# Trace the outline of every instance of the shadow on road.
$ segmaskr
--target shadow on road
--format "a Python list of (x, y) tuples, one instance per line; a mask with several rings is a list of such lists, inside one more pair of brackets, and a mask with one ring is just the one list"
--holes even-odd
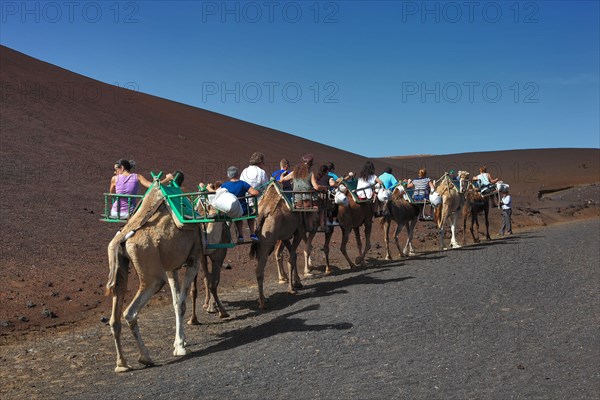
[(227, 309), (247, 310), (248, 312), (244, 314), (236, 316), (230, 320), (238, 321), (255, 317), (259, 315), (284, 309), (302, 300), (317, 297), (326, 297), (334, 295), (348, 293), (342, 288), (357, 285), (362, 285), (385, 284), (395, 282), (401, 282), (408, 279), (415, 279), (412, 276), (389, 279), (382, 279), (370, 276), (372, 274), (387, 270), (380, 268), (369, 270), (349, 270), (345, 273), (353, 273), (354, 275), (339, 280), (325, 281), (319, 281), (320, 277), (319, 274), (310, 279), (303, 280), (303, 287), (297, 294), (293, 295), (285, 291), (281, 292), (276, 292), (268, 296), (267, 301), (268, 308), (260, 311), (257, 307), (257, 300), (223, 301)]
[(352, 328), (353, 324), (345, 322), (340, 323), (308, 325), (304, 319), (298, 318), (290, 318), (296, 315), (310, 311), (316, 311), (321, 307), (317, 304), (313, 304), (298, 310), (287, 313), (277, 317), (265, 323), (255, 326), (251, 326), (224, 332), (218, 335), (222, 340), (216, 344), (201, 350), (193, 352), (183, 357), (175, 359), (164, 364), (166, 365), (175, 364), (190, 359), (228, 350), (254, 342), (266, 339), (282, 333), (295, 332), (316, 332), (326, 330), (347, 330)]

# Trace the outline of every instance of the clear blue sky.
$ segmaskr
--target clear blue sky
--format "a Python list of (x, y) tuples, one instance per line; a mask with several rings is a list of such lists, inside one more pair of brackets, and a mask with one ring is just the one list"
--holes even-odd
[(1, 44), (103, 82), (136, 88), (140, 91), (260, 124), (370, 157), (430, 153), (434, 154), (541, 147), (600, 147), (599, 94), (600, 11), (598, 1), (473, 2), (351, 1), (304, 1), (290, 2), (261, 0), (254, 2), (191, 1), (183, 2), (140, 1), (124, 2), (42, 2), (2, 1), (1, 5)]

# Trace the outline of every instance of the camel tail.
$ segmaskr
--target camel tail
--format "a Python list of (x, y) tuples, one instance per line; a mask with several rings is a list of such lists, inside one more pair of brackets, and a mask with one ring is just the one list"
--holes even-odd
[(387, 214), (389, 215), (386, 215), (381, 218), (380, 219), (380, 225), (383, 226), (384, 226), (386, 222), (391, 222), (392, 218), (391, 214)]
[(249, 254), (251, 258), (255, 258), (258, 259), (258, 255), (259, 251), (260, 242), (253, 242), (251, 245)]
[(442, 205), (439, 206), (434, 208), (434, 222), (439, 226), (441, 219), (442, 209)]
[(109, 278), (105, 288), (105, 296), (112, 296), (125, 287), (126, 290), (129, 268), (129, 261), (123, 252), (123, 242), (114, 238), (108, 246), (109, 270)]

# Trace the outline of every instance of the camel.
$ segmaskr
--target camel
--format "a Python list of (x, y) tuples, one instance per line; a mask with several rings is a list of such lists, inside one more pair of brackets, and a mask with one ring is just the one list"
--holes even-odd
[[(316, 227), (318, 224), (319, 216), (317, 212), (301, 212), (305, 229), (301, 239), (305, 244), (303, 252), (304, 256), (304, 271), (303, 273), (304, 277), (308, 277), (315, 276), (311, 269), (312, 267), (312, 261), (310, 256), (312, 252), (312, 242), (317, 232), (316, 230), (308, 230), (307, 227)], [(283, 265), (283, 252), (285, 248), (283, 241), (279, 241), (275, 248), (275, 255), (279, 279), (279, 283), (288, 283), (288, 278)], [(323, 196), (322, 199), (326, 199), (327, 193), (319, 193)], [(333, 227), (327, 227), (325, 232), (333, 230)]]
[(444, 250), (444, 228), (447, 221), (449, 220), (451, 224), (451, 234), (452, 232), (451, 245), (452, 249), (461, 247), (456, 240), (456, 228), (459, 216), (465, 200), (463, 195), (467, 188), (469, 173), (464, 171), (459, 171), (458, 175), (460, 183), (458, 190), (454, 185), (448, 173), (445, 173), (436, 183), (436, 192), (442, 199), (442, 204), (436, 207), (434, 215), (440, 234), (440, 250)]
[[(394, 235), (395, 242), (401, 257), (408, 255), (415, 255), (412, 245), (413, 232), (418, 221), (422, 206), (411, 203), (404, 198), (404, 191), (398, 187), (392, 192), (392, 196), (388, 203), (388, 214), (383, 217), (381, 222), (384, 230), (384, 237), (386, 248), (386, 260), (392, 260), (389, 248), (389, 232), (392, 220), (396, 221), (397, 225)], [(408, 238), (403, 251), (401, 248), (398, 240), (398, 236), (404, 226), (406, 229)]]
[[(204, 248), (200, 261), (204, 275), (205, 297), (205, 301), (203, 307), (208, 313), (218, 313), (220, 318), (227, 318), (229, 316), (219, 299), (217, 290), (220, 280), (221, 268), (226, 257), (227, 252), (227, 248), (208, 249)], [(204, 242), (212, 244), (221, 243), (227, 243), (231, 241), (229, 230), (229, 226), (224, 222), (211, 222), (203, 225)], [(191, 290), (192, 304), (192, 311), (188, 324), (193, 325), (200, 325), (196, 315), (197, 285), (197, 274), (193, 281)], [(202, 201), (198, 201), (197, 210), (202, 216), (207, 216), (216, 212), (209, 206), (207, 207)], [(208, 265), (208, 261), (210, 257), (212, 268), (209, 272)]]
[[(370, 235), (372, 227), (373, 213), (373, 202), (357, 202), (355, 196), (351, 191), (344, 187), (345, 193), (348, 199), (348, 206), (340, 205), (338, 209), (338, 219), (342, 233), (341, 251), (353, 270), (357, 265), (366, 266), (365, 259), (366, 255), (370, 248)], [(305, 242), (304, 257), (305, 261), (304, 274), (305, 277), (314, 275), (311, 270), (312, 262), (310, 257), (312, 250), (312, 242), (316, 234), (314, 231), (308, 232), (304, 231), (301, 236), (301, 240)], [(280, 283), (288, 282), (282, 263), (282, 255), (284, 248), (283, 243), (276, 245), (276, 259), (278, 267), (279, 279)], [(353, 263), (347, 253), (346, 247), (349, 240), (349, 235), (354, 229), (359, 255)], [(328, 227), (325, 233), (324, 249), (326, 264), (325, 275), (331, 274), (331, 268), (329, 260), (329, 246), (333, 231), (333, 227)], [(362, 242), (359, 229), (363, 224), (365, 227), (365, 238), (366, 240), (364, 252), (362, 249)], [(315, 213), (300, 213), (305, 214), (303, 218), (307, 223), (309, 218), (317, 218)], [(376, 198), (375, 207), (378, 210), (382, 209), (382, 205)]]
[[(339, 248), (353, 270), (357, 265), (366, 266), (365, 259), (366, 255), (371, 247), (370, 238), (373, 219), (373, 206), (372, 202), (356, 202), (355, 197), (350, 190), (346, 190), (346, 195), (348, 202), (348, 206), (339, 205), (337, 218), (342, 232), (342, 240)], [(349, 240), (349, 236), (352, 231), (354, 231), (356, 239), (359, 255), (353, 264), (347, 253), (346, 247)], [(334, 230), (327, 230), (325, 237), (324, 250), (325, 254), (326, 266), (325, 274), (331, 274), (329, 258), (329, 244)], [(360, 227), (364, 225), (365, 245), (364, 251), (362, 248), (362, 243), (360, 235)]]
[[(482, 212), (484, 213), (486, 232), (486, 239), (491, 240), (489, 232), (489, 219), (488, 219), (490, 204), (489, 205), (490, 200), (488, 196), (484, 197), (479, 191), (475, 189), (470, 182), (468, 189), (465, 194), (465, 202), (463, 208), (463, 214), (464, 218), (463, 223), (463, 244), (466, 244), (466, 240), (467, 232), (466, 228), (467, 224), (467, 219), (471, 217), (470, 231), (473, 238), (474, 243), (478, 243), (480, 241), (479, 236), (479, 225), (477, 215)], [(474, 231), (474, 224), (477, 228)]]
[[(136, 340), (139, 351), (138, 361), (142, 364), (149, 366), (154, 364), (140, 334), (138, 323), (138, 315), (154, 294), (158, 292), (167, 280), (171, 288), (176, 320), (176, 330), (173, 356), (182, 356), (186, 354), (183, 318), (186, 307), (185, 303), (188, 291), (198, 271), (198, 261), (202, 255), (202, 245), (199, 227), (195, 224), (178, 226), (159, 187), (159, 183), (155, 182), (147, 192), (137, 211), (111, 241), (108, 246), (109, 268), (109, 278), (106, 288), (106, 294), (112, 297), (112, 310), (110, 324), (117, 353), (116, 372), (125, 372), (131, 369), (123, 354), (121, 343), (121, 318), (128, 277), (130, 262), (134, 266), (139, 277), (139, 289), (123, 315)], [(183, 285), (180, 284), (179, 271), (185, 265)]]
[(278, 183), (274, 181), (267, 188), (258, 203), (259, 213), (256, 223), (257, 229), (256, 233), (260, 241), (251, 244), (250, 256), (257, 259), (256, 275), (259, 295), (258, 304), (260, 309), (266, 309), (266, 301), (263, 288), (264, 276), (264, 270), (270, 254), (275, 248), (280, 240), (289, 253), (289, 283), (288, 292), (294, 294), (302, 285), (297, 270), (297, 256), (296, 251), (305, 231), (304, 212), (293, 212), (291, 203), (285, 198)]
[[(350, 269), (356, 268), (357, 264), (363, 267), (366, 266), (365, 260), (367, 253), (371, 247), (371, 231), (373, 224), (373, 203), (369, 201), (365, 202), (357, 202), (356, 195), (349, 190), (343, 183), (339, 187), (346, 196), (348, 200), (348, 206), (339, 205), (337, 218), (342, 232), (342, 242), (340, 246), (340, 250), (350, 265)], [(305, 240), (306, 244), (304, 255), (304, 269), (305, 275), (310, 274), (311, 261), (310, 256), (312, 249), (312, 241), (315, 235), (315, 232), (309, 232), (308, 236)], [(325, 275), (331, 274), (331, 265), (329, 262), (329, 244), (333, 235), (333, 229), (329, 227), (325, 233), (325, 242), (323, 246), (323, 250), (325, 254)], [(346, 247), (352, 231), (354, 231), (359, 254), (354, 263), (350, 260)], [(362, 251), (362, 241), (360, 237), (360, 227), (365, 225), (365, 249)], [(380, 209), (381, 206), (376, 199), (376, 208)]]

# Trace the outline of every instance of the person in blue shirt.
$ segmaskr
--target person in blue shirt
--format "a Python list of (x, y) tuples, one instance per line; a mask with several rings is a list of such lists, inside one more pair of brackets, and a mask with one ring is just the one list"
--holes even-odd
[[(335, 168), (335, 166), (333, 162), (329, 162), (324, 165), (327, 165), (328, 169), (328, 174), (331, 180), (332, 178), (334, 182), (337, 182), (339, 178), (337, 174), (334, 172)], [(334, 186), (335, 184), (336, 183), (332, 184), (330, 182), (330, 186)]]
[[(234, 166), (230, 166), (227, 170), (227, 176), (230, 180), (221, 184), (221, 188), (225, 188), (239, 199), (243, 197), (248, 193), (253, 196), (258, 196), (259, 192), (248, 183), (239, 179), (239, 170)], [(254, 231), (255, 223), (254, 219), (247, 219), (248, 227), (251, 233), (250, 238), (254, 242), (259, 240)], [(235, 221), (238, 232), (238, 242), (243, 242), (243, 221), (241, 220)], [(248, 205), (245, 199), (241, 199), (240, 201), (243, 211), (243, 215), (248, 215)]]
[(285, 158), (283, 158), (280, 162), (280, 169), (278, 170), (273, 172), (271, 176), (277, 181), (280, 182), (283, 190), (292, 190), (292, 184), (288, 181), (283, 181), (282, 183), (281, 179), (290, 173), (289, 168), (289, 161)]
[(391, 188), (396, 186), (398, 183), (397, 179), (393, 176), (391, 167), (386, 167), (383, 174), (380, 175), (379, 178), (383, 183), (384, 187), (387, 189), (391, 189)]

